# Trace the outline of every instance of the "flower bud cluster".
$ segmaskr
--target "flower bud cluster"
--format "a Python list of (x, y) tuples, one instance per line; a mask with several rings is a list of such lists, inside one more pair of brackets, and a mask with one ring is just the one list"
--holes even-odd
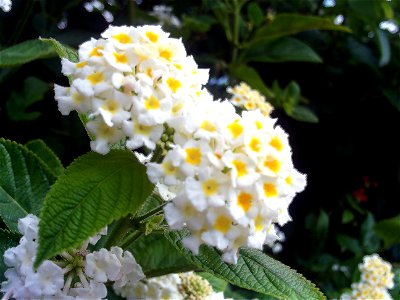
[(191, 236), (183, 240), (184, 245), (197, 255), (201, 243), (216, 247), (223, 252), (222, 258), (228, 263), (237, 263), (239, 247), (246, 246), (261, 249), (264, 243), (271, 245), (278, 239), (274, 224), (284, 225), (290, 219), (288, 207), (296, 193), (304, 189), (306, 182), (305, 175), (299, 173), (293, 166), (288, 136), (281, 127), (275, 125), (276, 120), (264, 115), (258, 110), (242, 112), (242, 117), (236, 113), (234, 107), (227, 101), (215, 101), (208, 93), (202, 93), (195, 108), (168, 125), (174, 129), (174, 147), (168, 151), (161, 163), (147, 163), (148, 174), (151, 181), (155, 183), (160, 182), (169, 187), (177, 195), (165, 208), (165, 217), (171, 229), (181, 229), (186, 226), (191, 232)]
[(222, 292), (215, 293), (208, 281), (192, 272), (186, 273), (172, 274), (151, 278), (143, 279), (136, 283), (131, 285), (126, 285), (124, 288), (116, 290), (114, 286), (114, 288), (117, 294), (129, 299), (161, 299), (192, 300), (198, 299), (207, 300), (221, 300), (225, 299)]
[(67, 115), (73, 110), (90, 116), (90, 120), (86, 125), (86, 129), (96, 138), (91, 143), (92, 150), (104, 154), (108, 152), (111, 144), (126, 140), (126, 146), (130, 149), (136, 149), (143, 146), (153, 150), (157, 141), (161, 138), (163, 131), (163, 124), (181, 114), (185, 105), (197, 96), (208, 79), (208, 70), (199, 69), (192, 56), (187, 56), (185, 48), (181, 40), (172, 38), (158, 26), (145, 25), (140, 27), (131, 27), (125, 26), (117, 27), (111, 26), (102, 34), (100, 39), (92, 39), (82, 44), (78, 50), (79, 62), (73, 63), (66, 59), (62, 59), (62, 71), (64, 75), (69, 76), (71, 83), (70, 87), (55, 86), (55, 98), (58, 102), (58, 107), (62, 114)]
[(340, 299), (342, 300), (365, 299), (376, 299), (391, 300), (392, 298), (388, 292), (388, 289), (392, 289), (394, 286), (394, 280), (393, 282), (394, 275), (391, 264), (385, 261), (377, 254), (374, 254), (363, 257), (363, 262), (358, 266), (361, 273), (361, 277), (360, 282), (352, 284), (352, 292), (350, 293), (343, 294)]
[(106, 229), (84, 243), (81, 248), (63, 253), (52, 260), (45, 260), (36, 271), (33, 267), (38, 245), (38, 227), (39, 219), (35, 216), (30, 214), (18, 221), (18, 228), (22, 236), (19, 245), (6, 250), (4, 254), (4, 263), (9, 267), (4, 274), (7, 280), (1, 283), (1, 290), (4, 294), (3, 299), (102, 299), (107, 296), (106, 282), (114, 282), (114, 286), (119, 287), (136, 282), (145, 277), (142, 271), (129, 251), (124, 251), (118, 247), (112, 247), (110, 251), (103, 248), (98, 251), (90, 252), (87, 248), (89, 243), (95, 245), (102, 235), (107, 233)]
[(269, 116), (273, 108), (270, 103), (266, 101), (265, 97), (256, 90), (252, 89), (249, 85), (242, 81), (241, 83), (233, 87), (228, 87), (227, 90), (228, 93), (232, 94), (230, 101), (235, 106), (248, 110), (252, 110), (259, 109), (264, 115)]

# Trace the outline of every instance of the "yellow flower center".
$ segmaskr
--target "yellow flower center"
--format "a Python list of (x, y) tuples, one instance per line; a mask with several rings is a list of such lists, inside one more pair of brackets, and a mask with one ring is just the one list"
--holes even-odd
[(201, 162), (201, 152), (199, 148), (187, 148), (186, 150), (185, 148), (186, 156), (186, 162), (192, 165), (199, 165)]
[(232, 224), (231, 220), (227, 217), (223, 215), (220, 215), (216, 220), (214, 226), (215, 229), (225, 234), (228, 232)]
[(276, 186), (274, 184), (270, 183), (265, 183), (263, 186), (265, 196), (269, 198), (270, 197), (274, 197), (278, 196), (278, 192)]
[(78, 68), (82, 68), (87, 65), (87, 61), (83, 61), (76, 64), (77, 69)]
[(292, 181), (293, 183), (292, 178), (293, 177), (289, 176), (287, 177), (286, 177), (285, 181), (288, 185), (292, 185)]
[(264, 225), (262, 216), (258, 215), (257, 215), (254, 221), (255, 225), (256, 232), (257, 231), (262, 231), (264, 229)]
[(119, 107), (118, 102), (117, 102), (113, 100), (109, 100), (111, 101), (107, 101), (102, 107), (104, 109), (112, 113), (113, 114), (117, 111), (118, 107)]
[(160, 103), (157, 98), (152, 95), (153, 96), (151, 96), (145, 100), (145, 108), (148, 110), (154, 110), (159, 108), (160, 107)]
[(172, 53), (170, 49), (163, 49), (159, 51), (159, 53), (160, 57), (161, 57), (168, 61), (171, 61), (172, 55)]
[(99, 72), (94, 72), (96, 73), (93, 73), (87, 76), (87, 78), (90, 82), (93, 86), (94, 85), (103, 81), (104, 79), (103, 73)]
[(125, 54), (121, 53), (114, 52), (113, 54), (115, 58), (117, 63), (125, 64), (129, 61), (128, 60)]
[(157, 42), (159, 38), (158, 34), (155, 33), (151, 31), (147, 31), (149, 32), (145, 32), (147, 33), (145, 34), (148, 39), (152, 42), (155, 43)]
[(236, 160), (235, 159), (232, 163), (237, 171), (238, 177), (241, 177), (247, 174), (246, 164), (244, 162)]
[(249, 146), (251, 150), (255, 152), (259, 152), (261, 149), (262, 145), (260, 139), (256, 138), (257, 137), (252, 137), (252, 139), (250, 141)]
[(180, 81), (171, 77), (167, 79), (167, 84), (168, 86), (174, 93), (177, 92), (178, 89), (182, 87), (182, 85)]
[(270, 142), (270, 145), (275, 148), (279, 152), (283, 150), (283, 145), (280, 139), (276, 136), (272, 138)]
[(276, 159), (266, 159), (264, 162), (264, 166), (269, 168), (272, 172), (277, 173), (279, 172), (281, 167), (281, 163)]
[(212, 123), (207, 120), (204, 120), (201, 125), (200, 127), (204, 130), (210, 132), (215, 132), (216, 130), (216, 126)]
[(202, 183), (202, 187), (203, 191), (206, 196), (211, 196), (217, 193), (219, 185), (217, 181), (213, 179), (208, 179)]
[(139, 123), (136, 123), (135, 126), (135, 132), (140, 133), (140, 134), (148, 136), (150, 133), (152, 129), (152, 126), (146, 126)]
[(171, 162), (172, 161), (167, 161), (163, 163), (162, 166), (165, 173), (165, 174), (169, 175), (175, 173), (176, 169), (177, 168), (173, 166)]
[(241, 192), (237, 198), (237, 205), (239, 206), (246, 212), (250, 209), (252, 201), (252, 195), (248, 193), (244, 192)]
[(112, 37), (122, 44), (126, 44), (131, 43), (131, 37), (128, 35), (124, 33), (120, 33), (115, 35)]
[(90, 53), (89, 55), (90, 57), (95, 56), (99, 57), (103, 56), (102, 52), (99, 51), (104, 49), (104, 48), (100, 46), (98, 47), (94, 47)]
[(229, 129), (234, 139), (235, 137), (235, 139), (240, 135), (241, 135), (243, 131), (243, 126), (238, 122), (240, 121), (236, 120), (234, 122), (228, 125), (228, 129)]

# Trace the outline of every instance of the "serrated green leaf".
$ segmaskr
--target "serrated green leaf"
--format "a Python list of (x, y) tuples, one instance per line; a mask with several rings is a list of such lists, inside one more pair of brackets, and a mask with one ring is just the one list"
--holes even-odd
[(247, 14), (250, 21), (253, 25), (257, 27), (262, 24), (262, 23), (264, 20), (264, 14), (261, 8), (257, 3), (253, 2), (247, 6)]
[(39, 244), (35, 266), (39, 265), (43, 260), (51, 257), (66, 249), (77, 247), (90, 236), (92, 236), (113, 221), (129, 214), (135, 214), (152, 191), (154, 186), (148, 180), (145, 167), (139, 163), (131, 151), (113, 150), (105, 156), (92, 152), (84, 155), (74, 161), (58, 179), (45, 198), (40, 218), (39, 229)]
[(132, 245), (129, 249), (133, 254), (136, 260), (141, 266), (147, 277), (152, 277), (159, 276), (171, 273), (184, 272), (193, 270), (196, 268), (189, 262), (188, 262), (182, 254), (176, 250), (174, 246), (161, 234), (154, 233), (147, 236), (143, 236)]
[(282, 299), (325, 299), (324, 295), (316, 288), (314, 284), (305, 279), (302, 275), (291, 269), (287, 266), (275, 260), (258, 250), (254, 249), (244, 248), (240, 250), (240, 255), (236, 265), (226, 263), (221, 260), (221, 255), (216, 249), (205, 246), (201, 246), (199, 255), (195, 256), (187, 249), (182, 245), (182, 239), (188, 235), (188, 231), (175, 231), (173, 232), (166, 232), (165, 235), (170, 241), (180, 252), (184, 254), (187, 260), (203, 270), (229, 282), (237, 286)]
[(259, 45), (255, 45), (247, 49), (244, 53), (244, 61), (265, 62), (276, 62), (299, 61), (318, 63), (321, 63), (322, 61), (321, 57), (310, 47), (306, 44), (295, 38), (284, 37), (277, 40), (270, 41)]
[(273, 20), (269, 23), (259, 28), (256, 32), (254, 36), (249, 42), (245, 44), (245, 48), (246, 47), (269, 40), (280, 38), (280, 37), (292, 35), (303, 31), (312, 30), (335, 30), (347, 32), (352, 32), (349, 28), (343, 26), (335, 25), (331, 19), (327, 18), (320, 17), (314, 16), (308, 16), (297, 14), (280, 14), (275, 16)]
[(18, 219), (24, 217), (30, 213), (38, 215), (44, 198), (51, 185), (55, 182), (55, 178), (45, 165), (37, 158), (37, 156), (19, 144), (0, 138), (0, 215), (3, 221), (11, 231), (17, 232), (17, 227)]
[(56, 57), (56, 51), (49, 45), (45, 44), (38, 40), (28, 40), (0, 51), (0, 68), (11, 67), (27, 63), (34, 60), (52, 57)]
[(53, 47), (60, 58), (66, 58), (72, 62), (76, 63), (80, 60), (79, 59), (77, 51), (73, 49), (68, 46), (62, 44), (56, 40), (52, 38), (46, 39), (48, 38), (41, 38), (40, 41)]
[(296, 105), (289, 107), (290, 108), (284, 106), (286, 113), (290, 116), (296, 120), (306, 122), (314, 123), (318, 123), (319, 121), (318, 117), (308, 108), (304, 106), (300, 105)]
[(400, 243), (400, 215), (397, 216), (393, 218), (383, 220), (376, 223), (374, 229), (375, 233), (384, 241), (384, 247), (387, 248)]
[(37, 119), (42, 113), (38, 111), (28, 111), (31, 105), (44, 99), (45, 94), (50, 90), (50, 85), (47, 83), (35, 77), (29, 77), (24, 80), (22, 90), (13, 91), (10, 97), (6, 103), (7, 113), (10, 119), (14, 121), (27, 121)]
[(256, 89), (267, 97), (273, 97), (273, 93), (272, 92), (264, 83), (262, 79), (258, 73), (255, 69), (249, 66), (245, 65), (231, 65), (229, 68), (231, 75), (239, 79), (244, 81), (249, 84), (252, 88)]
[(62, 175), (64, 171), (64, 167), (63, 167), (61, 162), (54, 152), (45, 144), (43, 140), (38, 139), (30, 141), (24, 146), (34, 153), (41, 159), (44, 164), (46, 164), (55, 177)]
[(8, 268), (5, 264), (3, 259), (4, 253), (8, 248), (14, 247), (19, 244), (20, 235), (3, 229), (0, 229), (0, 282), (2, 282), (6, 280), (5, 276), (4, 278), (4, 273)]

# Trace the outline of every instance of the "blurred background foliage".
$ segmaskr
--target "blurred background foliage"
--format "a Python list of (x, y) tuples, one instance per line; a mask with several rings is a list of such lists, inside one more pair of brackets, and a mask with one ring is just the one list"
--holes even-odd
[[(372, 0), (195, 0), (191, 1), (115, 0), (74, 1), (70, 0), (14, 0), (10, 12), (0, 12), (0, 136), (23, 144), (38, 138), (44, 140), (60, 157), (66, 167), (77, 156), (89, 151), (89, 140), (77, 116), (62, 117), (58, 111), (52, 90), (53, 83), (67, 85), (67, 79), (60, 74), (60, 62), (51, 46), (37, 39), (52, 37), (73, 48), (92, 37), (96, 38), (110, 25), (160, 24), (175, 37), (182, 37), (189, 54), (193, 55), (201, 67), (210, 69), (210, 80), (207, 88), (218, 97), (227, 98), (226, 87), (244, 81), (261, 92), (275, 108), (272, 116), (278, 118), (278, 123), (289, 133), (296, 167), (309, 176), (307, 190), (295, 198), (290, 210), (294, 221), (282, 228), (286, 235), (282, 253), (274, 254), (278, 259), (296, 269), (318, 285), (329, 298), (336, 297), (358, 279), (357, 266), (364, 255), (377, 252), (397, 267), (397, 285), (400, 280), (399, 264), (400, 260), (400, 147), (397, 142), (400, 126), (400, 1)], [(231, 296), (252, 297), (258, 296), (231, 288)], [(400, 299), (400, 287), (392, 291), (393, 299)]]

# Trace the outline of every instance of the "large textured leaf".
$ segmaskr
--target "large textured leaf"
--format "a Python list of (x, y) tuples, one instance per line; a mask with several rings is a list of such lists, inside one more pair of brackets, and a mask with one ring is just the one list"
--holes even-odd
[(0, 51), (0, 68), (8, 67), (12, 67), (17, 65), (24, 64), (37, 59), (47, 58), (52, 57), (56, 57), (56, 52), (52, 46), (44, 43), (39, 40), (28, 40)]
[(195, 269), (195, 267), (185, 259), (184, 255), (177, 250), (162, 234), (153, 233), (147, 236), (143, 236), (133, 244), (134, 245), (128, 249), (133, 253), (135, 258), (142, 268), (147, 277), (159, 276), (171, 273), (186, 272)]
[(33, 140), (28, 142), (25, 146), (26, 147), (31, 151), (35, 153), (42, 161), (44, 163), (45, 163), (53, 174), (58, 177), (59, 175), (63, 174), (64, 170), (63, 166), (62, 166), (61, 162), (54, 152), (45, 144), (43, 140), (37, 139), (38, 140)]
[(261, 27), (257, 30), (254, 36), (245, 46), (249, 46), (251, 45), (269, 40), (275, 39), (280, 37), (292, 35), (304, 31), (317, 29), (324, 30), (337, 30), (347, 32), (351, 32), (348, 28), (343, 26), (335, 25), (331, 19), (313, 16), (308, 16), (296, 14), (278, 14), (272, 21), (272, 22)]
[(400, 244), (400, 215), (397, 216), (393, 218), (383, 220), (377, 223), (376, 224), (374, 228), (375, 232), (384, 242), (385, 249), (386, 248), (388, 248), (394, 245), (399, 244)]
[(249, 61), (264, 62), (276, 62), (297, 61), (301, 61), (319, 63), (323, 61), (318, 54), (310, 47), (306, 44), (294, 38), (285, 37), (260, 45), (256, 45), (248, 49), (245, 54), (245, 60)]
[(12, 92), (6, 104), (7, 109), (7, 113), (10, 119), (14, 121), (25, 121), (34, 120), (38, 118), (42, 113), (38, 111), (29, 111), (29, 108), (35, 103), (43, 100), (45, 95), (50, 89), (50, 85), (47, 83), (35, 77), (29, 77), (24, 80), (22, 89), (18, 90)]
[(3, 221), (11, 231), (17, 231), (17, 225), (18, 219), (23, 217), (30, 213), (38, 215), (44, 198), (51, 185), (55, 182), (55, 178), (46, 165), (41, 162), (36, 155), (17, 143), (2, 139), (0, 139), (0, 215)]
[(222, 261), (219, 253), (216, 249), (204, 246), (201, 247), (199, 255), (195, 256), (183, 246), (181, 241), (188, 233), (183, 230), (178, 232), (166, 232), (165, 235), (176, 248), (184, 254), (188, 261), (207, 272), (208, 272), (233, 284), (254, 291), (273, 296), (279, 299), (289, 299), (293, 300), (298, 299), (325, 299), (324, 295), (310, 282), (301, 275), (287, 266), (271, 258), (258, 250), (246, 248), (241, 249), (239, 259), (236, 265), (226, 263)]
[(140, 164), (131, 151), (113, 150), (105, 156), (92, 152), (82, 156), (73, 162), (58, 179), (47, 195), (45, 199), (41, 213), (41, 220), (39, 226), (39, 246), (35, 266), (45, 259), (49, 258), (64, 250), (79, 246), (85, 240), (113, 221), (129, 214), (135, 214), (144, 201), (149, 195), (153, 189), (153, 185), (148, 181), (144, 166)]
[(5, 251), (8, 249), (17, 245), (20, 238), (20, 235), (17, 234), (6, 230), (0, 229), (0, 282), (2, 282), (5, 280), (4, 273), (7, 269), (8, 267), (5, 265), (3, 257)]

